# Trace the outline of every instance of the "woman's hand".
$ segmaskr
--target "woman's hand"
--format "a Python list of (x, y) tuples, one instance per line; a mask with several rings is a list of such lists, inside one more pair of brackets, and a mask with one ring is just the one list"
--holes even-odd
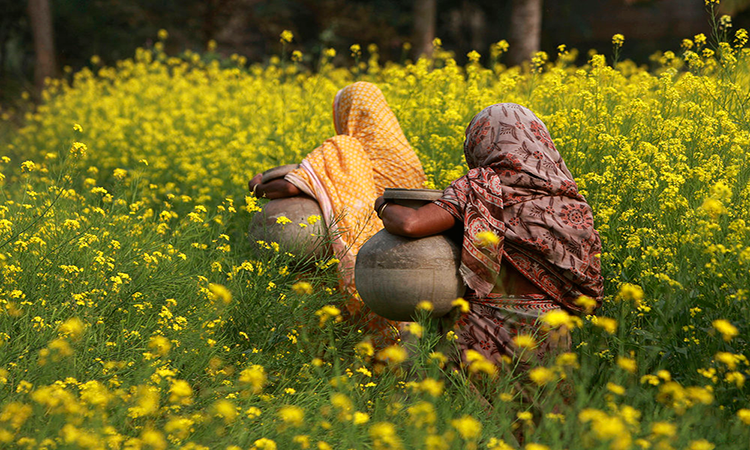
[(255, 193), (255, 190), (258, 185), (261, 184), (262, 178), (262, 174), (256, 174), (248, 183), (248, 188), (250, 192)]
[(375, 211), (380, 213), (380, 218), (383, 222), (385, 229), (390, 233), (407, 237), (418, 238), (438, 234), (448, 230), (454, 226), (455, 220), (453, 216), (445, 210), (433, 203), (429, 203), (417, 209), (403, 206), (389, 202), (385, 207), (386, 200), (381, 196), (376, 199), (374, 205)]
[(258, 198), (262, 198), (275, 199), (296, 196), (302, 194), (302, 191), (298, 189), (295, 185), (281, 178), (274, 179), (265, 183), (262, 182), (262, 174), (258, 174), (251, 179), (248, 183), (248, 187), (251, 193)]
[(374, 208), (376, 212), (380, 210), (379, 209), (386, 201), (383, 196), (382, 195), (376, 199), (374, 204)]

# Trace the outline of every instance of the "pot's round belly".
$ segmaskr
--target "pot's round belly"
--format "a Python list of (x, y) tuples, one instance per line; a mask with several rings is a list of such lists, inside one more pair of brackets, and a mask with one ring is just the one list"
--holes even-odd
[(249, 225), (248, 238), (251, 242), (261, 241), (278, 243), (280, 250), (304, 257), (313, 256), (323, 258), (330, 256), (331, 252), (327, 229), (323, 218), (321, 209), (316, 200), (306, 196), (298, 196), (272, 200), (265, 204), (262, 209), (253, 216)]
[(433, 304), (432, 316), (437, 317), (444, 315), (452, 308), (451, 304), (455, 299), (464, 295), (466, 288), (459, 272), (461, 248), (446, 236), (438, 235), (415, 239), (393, 235), (382, 229), (364, 244), (357, 255), (355, 270), (355, 283), (359, 294), (364, 303), (377, 314), (390, 320), (403, 321), (412, 321), (418, 304), (424, 300)]

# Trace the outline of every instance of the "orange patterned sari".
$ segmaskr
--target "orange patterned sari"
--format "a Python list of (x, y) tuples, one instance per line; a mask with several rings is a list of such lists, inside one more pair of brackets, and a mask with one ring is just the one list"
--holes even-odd
[(324, 219), (331, 232), (334, 253), (340, 261), (339, 268), (342, 285), (353, 297), (346, 306), (351, 315), (367, 315), (370, 331), (381, 331), (392, 326), (368, 311), (356, 295), (354, 276), (354, 265), (358, 251), (367, 240), (383, 228), (382, 221), (373, 213), (373, 205), (376, 198), (383, 194), (386, 187), (421, 188), (426, 179), (420, 162), (403, 133), (396, 117), (389, 107), (382, 93), (375, 85), (365, 82), (357, 82), (339, 91), (334, 101), (333, 112), (337, 135), (328, 139), (305, 158), (298, 169), (286, 175), (285, 179), (307, 194), (317, 199), (324, 214)]

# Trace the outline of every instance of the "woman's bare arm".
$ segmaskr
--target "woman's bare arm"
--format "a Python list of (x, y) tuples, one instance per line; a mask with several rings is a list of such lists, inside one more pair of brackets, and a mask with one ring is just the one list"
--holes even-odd
[(257, 197), (263, 197), (271, 199), (284, 198), (299, 195), (303, 192), (294, 185), (282, 178), (278, 178), (265, 183), (261, 183), (262, 175), (258, 174), (251, 179), (248, 184), (248, 187), (251, 192), (254, 192)]
[[(449, 213), (442, 208), (433, 203), (429, 203), (417, 209), (403, 206), (392, 203), (389, 203), (381, 212), (381, 219), (387, 231), (393, 234), (415, 238), (423, 237), (438, 234), (448, 230), (455, 225), (455, 218)], [(375, 205), (376, 211), (382, 206), (385, 201), (382, 196), (376, 200)]]

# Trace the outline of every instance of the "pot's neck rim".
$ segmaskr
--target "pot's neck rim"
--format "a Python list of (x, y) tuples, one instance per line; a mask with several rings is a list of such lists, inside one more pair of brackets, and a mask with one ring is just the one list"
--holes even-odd
[(444, 191), (433, 189), (419, 189), (397, 188), (386, 188), (383, 197), (387, 200), (412, 200), (433, 201), (442, 197)]

